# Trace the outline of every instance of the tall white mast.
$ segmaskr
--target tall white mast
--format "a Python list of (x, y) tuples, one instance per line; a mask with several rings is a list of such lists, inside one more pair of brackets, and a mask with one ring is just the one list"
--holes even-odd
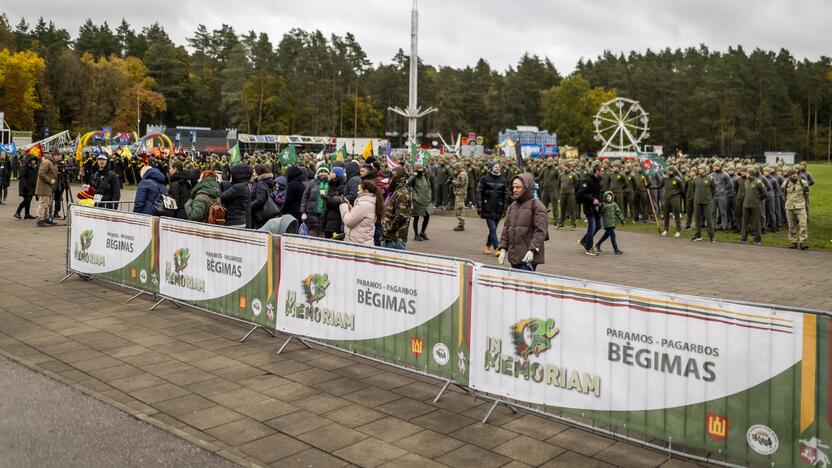
[(405, 111), (397, 107), (392, 107), (388, 109), (408, 119), (408, 146), (417, 143), (416, 137), (417, 129), (417, 119), (438, 110), (434, 106), (423, 111), (418, 106), (418, 9), (417, 0), (413, 0), (411, 16), (411, 46), (409, 76), (409, 96), (408, 107)]

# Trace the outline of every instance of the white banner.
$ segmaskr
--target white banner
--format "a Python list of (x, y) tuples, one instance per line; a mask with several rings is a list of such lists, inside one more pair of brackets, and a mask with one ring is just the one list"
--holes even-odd
[(483, 267), (475, 270), (471, 331), (471, 364), (470, 387), (532, 404), (584, 410), (636, 411), (680, 407), (730, 396), (771, 379), (801, 361), (803, 346), (803, 314), (786, 312), (642, 290)]
[(281, 274), (277, 305), (278, 311), (277, 330), (314, 338), (333, 340), (363, 340), (385, 337), (415, 328), (452, 307), (459, 297), (462, 274), (462, 262), (365, 247), (337, 242), (330, 242), (308, 238), (283, 236), (281, 244)]
[(150, 216), (76, 205), (70, 205), (69, 268), (74, 271), (87, 274), (105, 276), (111, 280), (121, 282), (127, 285), (152, 289), (156, 278), (151, 269), (153, 255), (152, 248), (154, 218)]
[(188, 301), (202, 301), (220, 298), (236, 291), (249, 283), (259, 274), (263, 273), (269, 258), (271, 238), (268, 233), (182, 221), (160, 217), (159, 263), (162, 278), (160, 288), (161, 294), (176, 299)]

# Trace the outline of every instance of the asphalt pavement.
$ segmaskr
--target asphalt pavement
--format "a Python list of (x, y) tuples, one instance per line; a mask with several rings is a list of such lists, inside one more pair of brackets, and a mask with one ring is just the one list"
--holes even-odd
[(0, 356), (0, 468), (53, 467), (235, 467), (236, 465), (167, 432), (133, 418), (117, 409)]

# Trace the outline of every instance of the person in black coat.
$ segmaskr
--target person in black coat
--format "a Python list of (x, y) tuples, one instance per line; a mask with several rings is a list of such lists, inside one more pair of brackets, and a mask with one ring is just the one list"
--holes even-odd
[[(176, 160), (171, 165), (169, 178), (170, 182), (168, 192), (169, 196), (176, 200), (177, 206), (175, 217), (179, 219), (187, 219), (187, 215), (184, 206), (190, 196), (190, 192), (195, 184), (194, 175), (189, 171), (185, 171), (183, 162)], [(198, 172), (196, 177), (198, 179)]]
[(253, 228), (258, 229), (274, 216), (268, 217), (265, 216), (264, 209), (267, 205), (268, 199), (272, 197), (274, 185), (274, 180), (273, 173), (269, 171), (268, 167), (262, 163), (255, 166), (255, 186), (250, 206), (252, 214)]
[(0, 204), (5, 204), (8, 194), (8, 188), (10, 185), (12, 168), (11, 165), (11, 161), (5, 152), (0, 152)]
[(598, 254), (594, 246), (594, 236), (601, 228), (602, 221), (600, 208), (601, 192), (601, 180), (604, 170), (603, 166), (599, 163), (595, 163), (592, 167), (592, 172), (579, 182), (576, 191), (576, 200), (582, 207), (588, 223), (587, 231), (579, 242), (584, 248), (587, 255), (597, 256)]
[(475, 196), (477, 211), (481, 218), (485, 219), (489, 231), (484, 250), (485, 254), (496, 254), (499, 244), (499, 240), (497, 236), (497, 228), (499, 221), (505, 214), (509, 194), (507, 180), (500, 174), (500, 164), (492, 162), (488, 166), (488, 172), (478, 180)]
[[(95, 197), (101, 202), (116, 202), (120, 200), (120, 192), (121, 186), (118, 176), (111, 169), (106, 155), (100, 154), (96, 159), (96, 166), (95, 171), (91, 173), (90, 182), (90, 186), (95, 189)], [(96, 206), (113, 209), (117, 209), (118, 203), (97, 203)]]
[(290, 166), (287, 171), (287, 178), (288, 182), (286, 192), (285, 201), (282, 210), (282, 215), (291, 215), (300, 221), (301, 218), (300, 207), (306, 185), (306, 171), (296, 166)]
[(30, 213), (30, 207), (31, 201), (34, 196), (37, 181), (38, 167), (38, 158), (35, 156), (30, 156), (25, 164), (21, 167), (19, 175), (19, 195), (24, 198), (15, 212), (14, 217), (20, 219), (21, 211), (25, 212), (24, 219), (36, 219)]
[(251, 213), (251, 194), (252, 192), (250, 182), (252, 171), (250, 167), (243, 163), (237, 163), (230, 169), (231, 179), (231, 185), (220, 197), (222, 206), (226, 209), (226, 217), (225, 226), (252, 228)]
[(344, 168), (336, 166), (329, 175), (329, 188), (326, 196), (324, 196), (324, 213), (321, 220), (321, 225), (325, 239), (331, 239), (336, 238), (343, 233), (343, 225), (340, 210), (340, 205), (344, 199), (345, 185)]
[(357, 191), (358, 187), (362, 180), (360, 173), (360, 166), (358, 162), (353, 160), (346, 163), (345, 168), (346, 177), (346, 182), (344, 190), (345, 194), (344, 195), (349, 203), (353, 204), (358, 195)]

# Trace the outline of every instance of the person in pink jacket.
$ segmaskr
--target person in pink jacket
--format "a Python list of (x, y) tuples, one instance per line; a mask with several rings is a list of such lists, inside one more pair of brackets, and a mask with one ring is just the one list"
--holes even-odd
[(345, 200), (339, 207), (344, 226), (344, 241), (362, 245), (374, 246), (374, 241), (375, 224), (377, 219), (382, 219), (384, 206), (383, 200), (379, 191), (374, 182), (370, 180), (364, 180), (359, 185), (356, 199), (354, 205)]

